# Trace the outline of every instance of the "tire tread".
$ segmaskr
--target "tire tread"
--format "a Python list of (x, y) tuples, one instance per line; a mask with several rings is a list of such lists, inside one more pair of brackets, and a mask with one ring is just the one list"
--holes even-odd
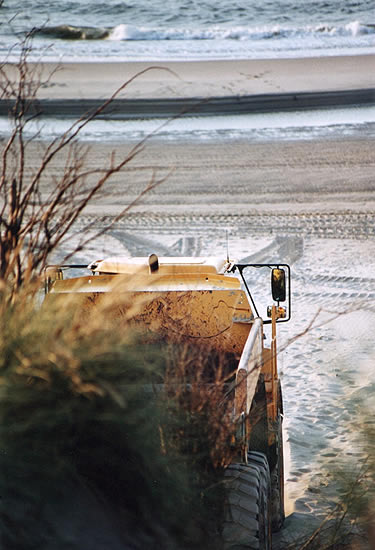
[[(261, 512), (260, 505), (262, 498), (269, 501), (270, 489), (270, 476), (267, 458), (261, 453), (251, 451), (248, 455), (248, 464), (230, 464), (225, 473), (225, 482), (227, 490), (225, 517), (223, 525), (223, 550), (238, 550), (242, 549), (253, 550), (263, 550), (264, 546), (260, 543), (259, 526), (259, 516)], [(270, 540), (264, 548), (271, 548)]]

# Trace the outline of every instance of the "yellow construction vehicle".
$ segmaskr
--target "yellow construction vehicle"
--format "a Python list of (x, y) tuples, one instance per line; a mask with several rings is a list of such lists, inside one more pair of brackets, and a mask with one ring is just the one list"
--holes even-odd
[[(88, 266), (53, 266), (46, 270), (46, 284), (47, 300), (70, 296), (83, 312), (92, 310), (111, 293), (116, 295), (114, 315), (125, 317), (168, 340), (181, 333), (187, 340), (209, 342), (211, 348), (236, 359), (233, 408), (233, 421), (236, 425), (237, 440), (240, 456), (226, 468), (224, 481), (228, 489), (222, 533), (224, 549), (237, 548), (271, 549), (272, 532), (281, 528), (284, 518), (284, 493), (282, 427), (283, 412), (281, 388), (277, 367), (276, 325), (289, 320), (291, 315), (291, 286), (290, 267), (285, 264), (244, 264), (218, 258), (158, 258), (155, 253), (148, 257), (136, 258), (115, 257), (93, 262)], [(251, 273), (257, 274), (266, 271), (268, 283), (267, 299), (272, 302), (265, 310), (264, 318), (260, 317), (251, 287)], [(90, 270), (88, 275), (63, 279), (63, 272), (69, 268)], [(269, 347), (265, 346), (264, 324), (271, 324)], [(287, 302), (287, 307), (279, 304)]]

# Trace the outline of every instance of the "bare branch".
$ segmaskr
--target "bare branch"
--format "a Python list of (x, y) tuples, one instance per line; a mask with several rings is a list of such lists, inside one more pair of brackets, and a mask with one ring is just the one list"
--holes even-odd
[[(151, 66), (141, 71), (127, 80), (98, 108), (87, 112), (71, 124), (67, 131), (55, 138), (45, 147), (35, 172), (30, 175), (27, 170), (27, 148), (34, 138), (26, 139), (26, 129), (41, 113), (38, 103), (38, 93), (42, 85), (48, 83), (57, 69), (45, 77), (39, 64), (28, 64), (28, 57), (31, 50), (33, 31), (24, 38), (18, 63), (14, 64), (5, 63), (0, 66), (0, 97), (10, 103), (13, 128), (9, 138), (2, 149), (1, 160), (0, 193), (1, 197), (0, 224), (0, 278), (10, 280), (16, 291), (26, 279), (39, 274), (46, 264), (49, 255), (68, 238), (75, 223), (92, 199), (101, 193), (112, 176), (124, 170), (135, 157), (142, 152), (147, 141), (169, 122), (164, 122), (133, 146), (123, 158), (117, 160), (114, 153), (110, 155), (107, 166), (102, 169), (86, 167), (87, 147), (78, 144), (79, 133), (92, 121), (107, 111), (112, 103), (135, 79), (152, 70), (162, 70), (175, 74), (165, 67)], [(149, 192), (168, 178), (169, 174), (160, 179), (155, 174), (135, 199), (108, 222), (104, 217), (100, 220), (102, 227), (90, 234), (93, 224), (87, 226), (79, 243), (69, 255), (73, 255), (93, 240), (106, 232)], [(47, 172), (53, 161), (63, 155), (64, 163), (61, 174), (53, 177), (46, 195), (44, 184)], [(39, 129), (33, 136), (39, 135)]]
[[(75, 253), (79, 252), (91, 242), (100, 237), (110, 230), (120, 219), (124, 218), (129, 211), (135, 206), (140, 203), (144, 196), (156, 187), (160, 185), (166, 181), (170, 176), (174, 169), (171, 169), (167, 175), (160, 179), (156, 179), (154, 174), (151, 180), (136, 198), (128, 205), (103, 228), (90, 237), (88, 237), (81, 241), (74, 252)], [(86, 229), (85, 234), (94, 224), (98, 224), (98, 220), (97, 220), (85, 228)], [(65, 262), (74, 255), (70, 253), (66, 256), (65, 256), (63, 261)], [(99, 222), (100, 221), (104, 221), (103, 217)]]

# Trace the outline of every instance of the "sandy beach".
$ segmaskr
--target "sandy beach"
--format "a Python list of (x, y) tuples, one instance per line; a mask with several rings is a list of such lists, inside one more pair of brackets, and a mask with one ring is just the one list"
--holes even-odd
[[(134, 215), (150, 216), (150, 220), (157, 216), (172, 216), (186, 218), (195, 214), (204, 216), (208, 219), (213, 216), (232, 218), (242, 216), (303, 214), (311, 217), (328, 214), (363, 213), (372, 214), (375, 209), (375, 186), (374, 182), (375, 156), (374, 140), (348, 139), (336, 139), (284, 142), (254, 143), (244, 140), (216, 143), (170, 142), (149, 141), (142, 152), (127, 165), (123, 173), (114, 175), (105, 196), (94, 200), (87, 210), (87, 215), (115, 216), (143, 190), (153, 175), (160, 180), (167, 178), (163, 183), (148, 194), (131, 210)], [(111, 152), (114, 151), (118, 160), (126, 157), (133, 145), (124, 143), (102, 144), (90, 143), (86, 162), (91, 167), (102, 168), (108, 164)], [(41, 144), (31, 144), (29, 166), (34, 169), (40, 157)], [(61, 155), (51, 167), (49, 174), (59, 174), (64, 168), (64, 159)], [(350, 231), (344, 224), (340, 231)], [(49, 184), (47, 176), (45, 183), (47, 192)], [(314, 232), (314, 223), (307, 230)]]
[[(292, 298), (290, 322), (278, 324), (278, 370), (282, 382), (286, 520), (283, 530), (273, 536), (272, 550), (332, 548), (325, 528), (356, 530), (357, 521), (345, 521), (358, 510), (356, 500), (346, 508), (340, 505), (367, 486), (375, 497), (375, 160), (375, 44), (374, 5), (368, 0), (319, 2), (238, 0), (194, 2), (157, 0), (48, 2), (0, 0), (0, 142), (5, 152), (15, 100), (38, 89), (36, 107), (27, 112), (31, 119), (22, 130), (25, 149), (6, 152), (2, 162), (7, 161), (6, 186), (24, 173), (23, 191), (27, 193), (29, 180), (38, 173), (46, 147), (80, 120), (81, 131), (69, 150), (60, 151), (42, 172), (40, 188), (31, 198), (33, 214), (51, 203), (51, 189), (67, 174), (69, 183), (82, 168), (84, 193), (99, 180), (111, 163), (133, 156), (88, 205), (48, 261), (84, 265), (111, 256), (218, 256), (242, 263), (290, 265)], [(123, 549), (123, 515), (112, 518), (108, 505), (100, 516), (90, 513), (90, 500), (76, 498), (76, 477), (71, 484), (74, 498), (65, 515), (62, 499), (54, 499), (56, 506), (35, 506), (26, 482), (25, 510), (33, 526), (34, 538), (17, 519), (21, 516), (17, 500), (5, 507), (5, 543), (18, 536), (30, 547), (56, 545), (56, 538), (47, 521), (55, 508), (66, 546)], [(248, 280), (257, 310), (264, 317), (271, 302), (268, 273), (256, 268)], [(354, 543), (346, 536), (340, 548), (370, 550), (375, 544), (375, 533), (367, 543), (362, 530)], [(138, 540), (138, 510), (131, 491), (122, 492), (132, 508), (131, 532)], [(145, 534), (133, 546), (149, 548), (148, 528), (153, 522), (151, 507), (145, 518)], [(23, 87), (18, 87), (17, 77), (26, 67), (15, 63), (25, 55), (28, 64)], [(47, 220), (42, 229), (48, 240), (55, 224)], [(69, 186), (65, 204), (69, 210), (75, 194)], [(87, 119), (111, 99), (97, 118), (86, 125)], [(94, 544), (80, 543), (88, 527)], [(270, 325), (265, 325), (265, 345), (271, 346)], [(68, 522), (78, 520), (77, 540)], [(330, 518), (337, 512), (346, 518), (343, 524)], [(157, 475), (153, 477), (155, 495), (159, 494)], [(101, 461), (100, 444), (92, 456)], [(368, 514), (375, 520), (375, 499)], [(159, 182), (151, 191), (143, 192), (151, 182)], [(14, 209), (15, 197), (5, 189)], [(19, 353), (23, 368), (29, 360)], [(100, 488), (94, 499), (101, 502)], [(115, 488), (116, 474), (109, 480)]]
[(360, 56), (342, 56), (266, 60), (180, 62), (158, 63), (147, 62), (109, 63), (63, 63), (59, 66), (47, 63), (44, 69), (47, 73), (58, 68), (49, 85), (41, 91), (41, 98), (66, 98), (83, 99), (88, 98), (103, 99), (137, 74), (140, 75), (127, 86), (125, 94), (127, 98), (159, 98), (208, 97), (276, 93), (352, 90), (367, 88), (374, 88), (375, 55), (364, 55)]
[[(375, 103), (375, 55), (282, 59), (179, 62), (157, 63), (148, 62), (104, 63), (44, 63), (37, 70), (41, 69), (40, 78), (43, 83), (39, 95), (41, 108), (45, 115), (79, 116), (88, 110), (96, 108), (122, 86), (126, 85), (106, 112), (108, 116), (126, 117), (143, 116), (172, 116), (185, 110), (189, 113), (212, 114), (255, 112), (370, 103)], [(5, 115), (10, 104), (0, 101), (0, 114)], [(14, 78), (14, 67), (10, 64), (7, 68), (10, 76)]]

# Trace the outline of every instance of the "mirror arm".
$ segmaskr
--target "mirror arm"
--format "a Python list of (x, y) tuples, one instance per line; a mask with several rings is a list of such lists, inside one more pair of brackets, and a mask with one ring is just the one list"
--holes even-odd
[(234, 267), (237, 268), (240, 274), (241, 278), (243, 282), (247, 293), (256, 314), (256, 317), (259, 317), (259, 314), (252, 296), (249, 288), (246, 281), (244, 276), (243, 275), (243, 269), (248, 266), (245, 266), (247, 265), (242, 266), (236, 263)]
[[(234, 273), (237, 268), (246, 289), (246, 292), (250, 300), (255, 312), (257, 317), (260, 317), (246, 280), (243, 274), (243, 270), (247, 267), (259, 268), (263, 267), (267, 267), (271, 269), (273, 267), (282, 268), (286, 268), (287, 272), (288, 282), (287, 280), (288, 294), (288, 314), (287, 318), (283, 319), (278, 319), (277, 322), (286, 322), (290, 320), (292, 311), (291, 302), (291, 270), (289, 264), (233, 264), (233, 267), (229, 271)], [(270, 324), (272, 320), (268, 319), (263, 319), (263, 324)], [(279, 301), (278, 304), (279, 307)]]

